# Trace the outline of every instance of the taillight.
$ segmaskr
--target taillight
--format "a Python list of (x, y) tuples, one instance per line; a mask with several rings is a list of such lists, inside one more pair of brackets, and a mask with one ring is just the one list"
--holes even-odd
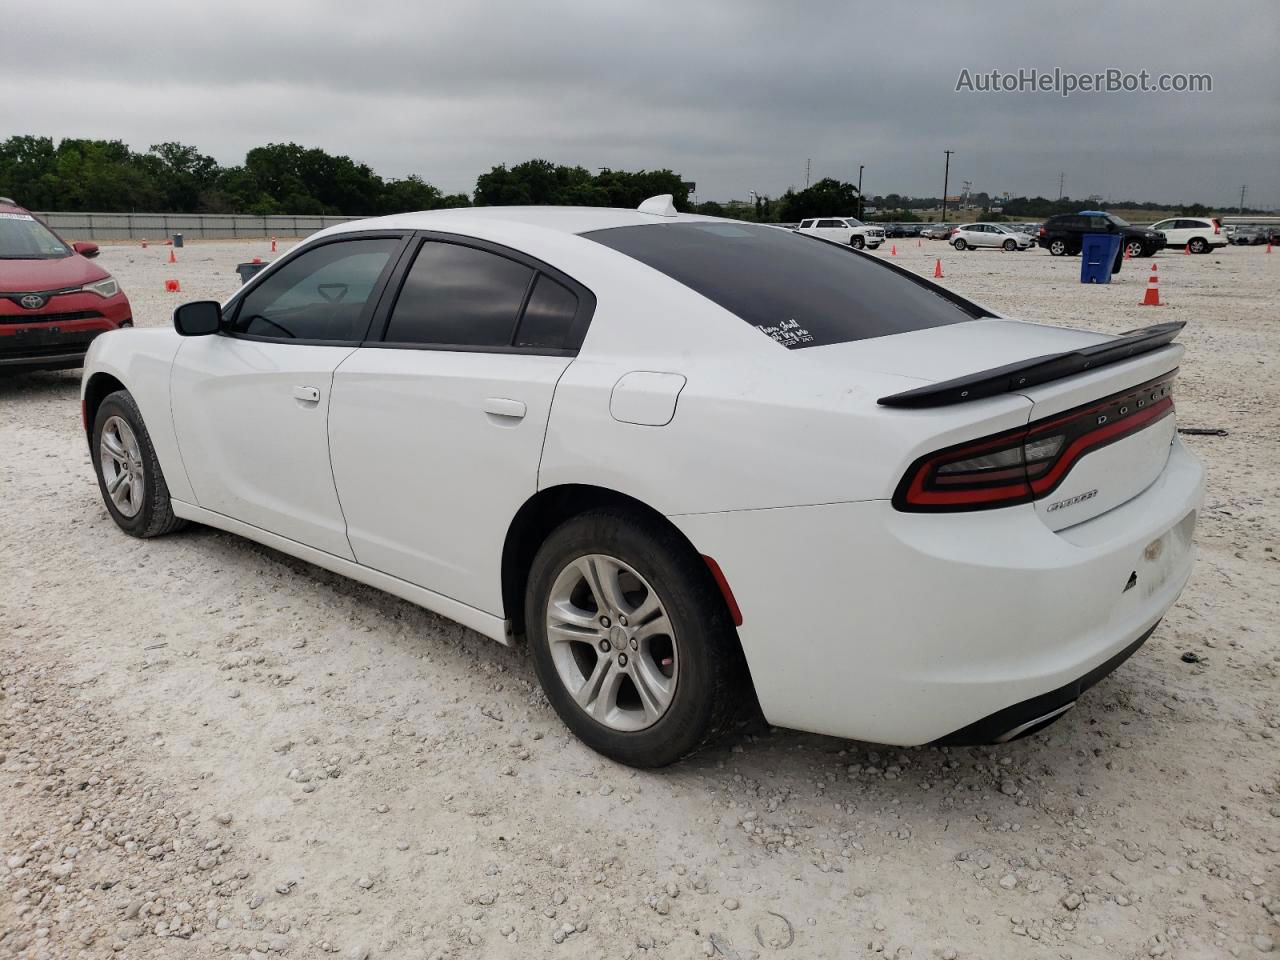
[(1038, 236), (1045, 236), (1047, 232), (1045, 227), (1041, 226), (1038, 231)]
[(1213, 218), (1211, 222), (1213, 223), (1214, 231), (1215, 235), (1220, 233), (1220, 222), (1217, 218)]
[(1132, 434), (1173, 413), (1172, 384), (1175, 373), (1016, 430), (958, 444), (919, 458), (904, 475), (892, 499), (896, 509), (911, 512), (943, 512), (987, 509), (1031, 502), (1052, 493), (1082, 456)]

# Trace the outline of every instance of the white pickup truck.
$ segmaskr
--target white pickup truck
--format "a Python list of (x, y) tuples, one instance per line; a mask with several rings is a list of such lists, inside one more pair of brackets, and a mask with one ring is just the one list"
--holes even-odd
[(882, 227), (867, 225), (854, 218), (841, 217), (839, 218), (815, 218), (802, 220), (797, 228), (796, 232), (820, 237), (826, 239), (848, 244), (859, 249), (865, 248), (875, 249), (885, 241), (885, 232)]

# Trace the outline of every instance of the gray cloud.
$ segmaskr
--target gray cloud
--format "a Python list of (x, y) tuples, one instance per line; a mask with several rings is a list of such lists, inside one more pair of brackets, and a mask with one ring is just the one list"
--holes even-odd
[[(230, 164), (256, 144), (291, 140), (351, 155), (390, 177), (419, 173), (447, 191), (468, 191), (490, 165), (539, 157), (593, 167), (670, 167), (698, 182), (700, 198), (727, 199), (803, 185), (806, 158), (812, 158), (813, 175), (855, 179), (861, 162), (869, 192), (940, 193), (943, 148), (953, 147), (952, 184), (969, 179), (979, 191), (1056, 195), (1059, 170), (1071, 195), (1226, 203), (1248, 182), (1250, 202), (1280, 207), (1280, 105), (1274, 85), (1280, 48), (1280, 7), (1270, 0), (1216, 5), (1190, 0), (1145, 4), (874, 4), (697, 0), (685, 3), (564, 2), (560, 0), (365, 4), (295, 0), (170, 4), (116, 0), (112, 3), (6, 4), (5, 34), (24, 54), (0, 58), (0, 132), (121, 138), (138, 149), (166, 139), (192, 143)], [(1109, 68), (1213, 74), (1212, 94), (986, 94), (954, 92), (958, 74), (1020, 67), (1088, 72)]]

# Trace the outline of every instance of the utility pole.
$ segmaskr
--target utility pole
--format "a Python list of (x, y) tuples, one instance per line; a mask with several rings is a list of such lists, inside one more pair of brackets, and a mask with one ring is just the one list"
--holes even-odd
[(1247, 185), (1242, 185), (1240, 191), (1239, 212), (1240, 216), (1244, 214), (1244, 202)]
[(858, 219), (861, 219), (863, 215), (863, 207), (862, 184), (864, 165), (860, 164), (859, 169), (858, 182), (857, 186), (858, 190)]
[(951, 149), (947, 149), (943, 151), (945, 155), (944, 178), (944, 187), (942, 201), (942, 206), (940, 223), (946, 223), (947, 198), (947, 194), (949, 182), (949, 161), (950, 157), (955, 151)]
[(806, 158), (806, 171), (805, 184), (806, 190), (810, 186), (811, 164), (811, 158)]
[(1059, 181), (1058, 200), (1061, 201), (1064, 193), (1065, 173), (1064, 171), (1059, 174)]

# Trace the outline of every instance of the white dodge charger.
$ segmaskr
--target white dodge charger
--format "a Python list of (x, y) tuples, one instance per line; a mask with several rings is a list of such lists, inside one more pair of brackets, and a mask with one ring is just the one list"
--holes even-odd
[(629, 765), (661, 766), (696, 750), (756, 703), (772, 724), (897, 745), (1005, 741), (1046, 726), (1143, 643), (1184, 586), (1193, 563), (1192, 534), (1203, 491), (1202, 468), (1176, 436), (1171, 387), (1183, 349), (1171, 342), (1181, 324), (1165, 324), (1116, 337), (1011, 320), (890, 264), (841, 245), (765, 226), (680, 214), (664, 196), (633, 209), (492, 207), (399, 215), (328, 228), (280, 258), (223, 304), (195, 301), (175, 311), (174, 328), (110, 332), (94, 341), (83, 370), (83, 417), (107, 510), (125, 533), (150, 538), (192, 521), (227, 530), (412, 601), (506, 644), (524, 637), (547, 697), (567, 725), (592, 748)]

